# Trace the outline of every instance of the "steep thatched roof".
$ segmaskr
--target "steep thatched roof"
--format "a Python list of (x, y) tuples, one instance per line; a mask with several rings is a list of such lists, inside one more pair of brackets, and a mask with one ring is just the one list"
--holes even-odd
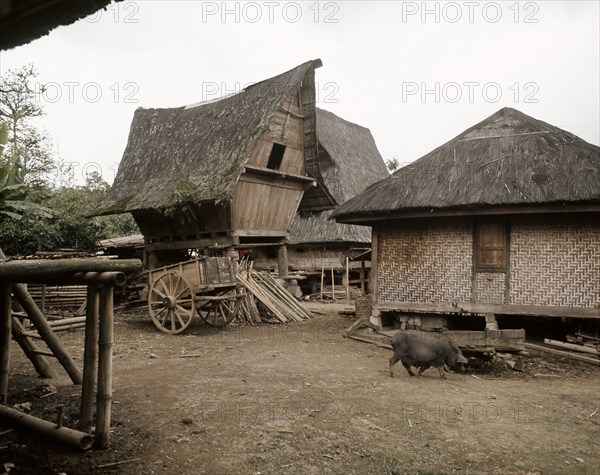
[[(162, 109), (137, 109), (133, 119), (128, 142), (113, 185), (106, 199), (99, 206), (98, 214), (120, 213), (148, 209), (161, 209), (205, 201), (226, 201), (230, 199), (235, 185), (241, 173), (243, 164), (247, 162), (256, 142), (277, 110), (292, 93), (311, 82), (314, 90), (314, 78), (306, 76), (322, 65), (319, 59), (305, 63), (287, 72), (248, 87), (238, 94), (217, 101), (186, 107)], [(314, 103), (312, 115), (314, 119)]]
[(432, 212), (442, 210), (468, 210), (498, 207), (517, 207), (555, 204), (600, 203), (600, 148), (586, 142), (570, 133), (510, 108), (504, 108), (416, 161), (400, 169), (390, 177), (371, 186), (363, 193), (340, 206), (332, 215), (340, 222), (368, 222), (370, 218), (383, 219), (392, 214), (399, 217), (418, 211)]
[[(343, 203), (377, 181), (389, 176), (387, 168), (377, 148), (369, 129), (345, 120), (328, 111), (317, 108), (317, 137), (319, 145), (319, 164), (325, 185), (334, 199), (339, 203)], [(302, 213), (295, 215), (290, 228), (290, 243), (345, 242), (370, 242), (371, 236), (370, 229), (363, 226), (340, 224), (328, 219), (332, 211), (331, 209), (317, 213)]]
[(0, 4), (0, 50), (8, 49), (27, 43), (45, 35), (58, 26), (70, 24), (95, 12), (111, 3), (111, 0), (2, 0)]

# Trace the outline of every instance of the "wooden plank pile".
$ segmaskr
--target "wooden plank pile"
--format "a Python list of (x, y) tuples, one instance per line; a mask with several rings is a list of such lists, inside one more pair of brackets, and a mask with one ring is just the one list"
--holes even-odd
[(48, 309), (63, 310), (77, 310), (81, 308), (86, 301), (86, 285), (58, 285), (28, 284), (28, 291), (40, 308), (44, 311)]
[[(237, 281), (246, 288), (248, 294), (242, 303), (238, 316), (238, 320), (253, 323), (261, 322), (275, 323), (285, 323), (291, 321), (302, 321), (312, 317), (311, 313), (305, 308), (280, 284), (268, 273), (251, 270), (237, 272)], [(267, 316), (261, 316), (256, 301), (266, 310)]]

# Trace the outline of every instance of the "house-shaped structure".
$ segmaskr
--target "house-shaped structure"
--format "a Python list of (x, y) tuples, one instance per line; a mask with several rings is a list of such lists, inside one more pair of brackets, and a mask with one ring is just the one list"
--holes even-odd
[(600, 148), (568, 132), (509, 108), (504, 108), (416, 161), (404, 167), (338, 208), (334, 214), (338, 222), (372, 226), (372, 279), (373, 321), (378, 324), (382, 313), (435, 313), (447, 315), (485, 315), (489, 324), (498, 315), (600, 318)]
[(286, 270), (285, 245), (291, 221), (299, 209), (308, 212), (332, 207), (336, 204), (324, 184), (317, 157), (314, 70), (322, 65), (320, 60), (306, 62), (283, 74), (249, 86), (239, 93), (216, 101), (178, 108), (158, 109), (139, 109), (135, 112), (127, 145), (113, 185), (106, 199), (99, 206), (98, 214), (131, 212), (145, 239), (145, 265), (150, 268), (183, 259), (190, 249), (206, 252), (220, 252), (246, 246), (275, 246), (280, 248), (280, 267)]

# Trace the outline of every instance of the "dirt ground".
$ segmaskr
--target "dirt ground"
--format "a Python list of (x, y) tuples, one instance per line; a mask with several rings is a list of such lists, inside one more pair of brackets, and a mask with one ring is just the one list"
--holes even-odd
[[(168, 336), (155, 329), (143, 312), (116, 314), (111, 448), (78, 452), (0, 426), (0, 473), (21, 474), (241, 474), (451, 474), (600, 474), (600, 367), (535, 352), (524, 358), (524, 370), (521, 374), (500, 366), (474, 369), (463, 374), (447, 373), (448, 379), (442, 381), (434, 368), (417, 377), (410, 377), (399, 363), (395, 379), (388, 376), (387, 365), (392, 352), (377, 346), (343, 338), (342, 332), (352, 321), (338, 315), (332, 306), (323, 306), (311, 321), (284, 325), (230, 326), (223, 330), (212, 329), (196, 320), (184, 335)], [(66, 405), (66, 426), (77, 427), (80, 389), (63, 376), (55, 380), (40, 380), (16, 344), (12, 349), (9, 405), (31, 402), (32, 414), (54, 420), (58, 403)], [(77, 362), (81, 364), (83, 329), (60, 335)]]

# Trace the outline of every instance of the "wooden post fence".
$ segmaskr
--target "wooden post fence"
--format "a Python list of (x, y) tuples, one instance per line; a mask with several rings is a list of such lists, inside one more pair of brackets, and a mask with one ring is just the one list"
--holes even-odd
[[(0, 262), (0, 399), (4, 405), (8, 401), (8, 379), (10, 367), (10, 340), (13, 329), (11, 310), (11, 292), (25, 311), (41, 338), (45, 341), (53, 356), (60, 362), (75, 384), (82, 384), (79, 430), (68, 429), (30, 416), (21, 417), (8, 408), (0, 407), (0, 421), (38, 433), (83, 449), (90, 448), (92, 439), (94, 391), (97, 377), (96, 404), (96, 429), (94, 437), (95, 445), (100, 448), (108, 447), (110, 439), (110, 426), (112, 395), (113, 307), (113, 287), (125, 284), (125, 273), (141, 270), (141, 262), (136, 259), (122, 260), (92, 259), (68, 259), (56, 261), (10, 261)], [(87, 301), (83, 373), (77, 366), (61, 344), (50, 325), (31, 297), (23, 283), (58, 284), (87, 284)], [(44, 364), (36, 359), (36, 350), (26, 342), (26, 332), (16, 330), (15, 334), (21, 337), (19, 343), (38, 371)], [(0, 260), (5, 257), (0, 248)]]

